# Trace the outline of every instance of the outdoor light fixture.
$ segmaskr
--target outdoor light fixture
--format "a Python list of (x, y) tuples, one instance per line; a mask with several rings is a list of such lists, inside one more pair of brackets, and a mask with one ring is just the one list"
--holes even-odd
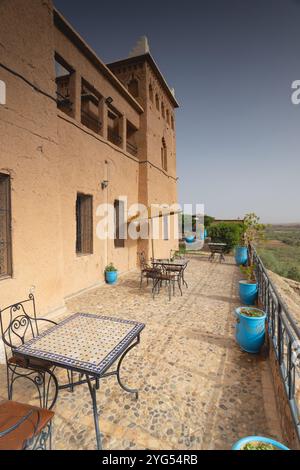
[(111, 105), (113, 101), (113, 98), (112, 97), (108, 97), (105, 101), (105, 102), (107, 105)]
[(106, 189), (107, 188), (109, 183), (108, 180), (103, 180), (101, 183), (102, 190)]

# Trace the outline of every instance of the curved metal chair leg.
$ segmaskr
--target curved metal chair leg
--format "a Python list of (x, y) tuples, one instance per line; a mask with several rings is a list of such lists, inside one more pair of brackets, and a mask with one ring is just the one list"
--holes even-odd
[(140, 336), (138, 336), (136, 342), (131, 345), (123, 354), (120, 359), (117, 368), (117, 379), (119, 384), (122, 389), (129, 393), (135, 394), (136, 399), (138, 399), (139, 394), (137, 389), (131, 389), (123, 384), (120, 377), (120, 369), (123, 361), (125, 357), (128, 353), (131, 350), (140, 343)]

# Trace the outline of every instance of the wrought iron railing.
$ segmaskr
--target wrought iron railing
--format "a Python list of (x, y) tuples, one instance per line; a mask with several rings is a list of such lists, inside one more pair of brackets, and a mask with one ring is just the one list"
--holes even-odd
[(127, 146), (126, 144), (127, 152), (134, 156), (136, 156), (138, 152), (138, 150), (137, 146), (127, 141)]
[(98, 119), (89, 113), (85, 111), (81, 110), (81, 123), (96, 133), (99, 133), (102, 127), (102, 124), (99, 119)]
[(108, 128), (108, 140), (114, 144), (118, 146), (120, 146), (121, 145), (123, 141), (122, 138), (114, 129)]
[(61, 110), (65, 112), (71, 112), (73, 107), (73, 103), (71, 101), (69, 97), (63, 95), (58, 92), (56, 92), (57, 98), (57, 107)]
[(285, 389), (298, 437), (300, 440), (300, 329), (295, 319), (291, 314), (287, 305), (281, 297), (269, 276), (260, 258), (255, 249), (253, 249), (253, 260), (256, 267), (256, 272), (259, 289), (259, 300), (268, 317), (268, 331), (270, 340), (275, 352), (281, 376)]

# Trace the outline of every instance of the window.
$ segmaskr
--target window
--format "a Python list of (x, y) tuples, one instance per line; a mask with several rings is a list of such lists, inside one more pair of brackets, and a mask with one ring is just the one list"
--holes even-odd
[(124, 248), (125, 246), (125, 236), (124, 231), (125, 225), (124, 206), (124, 202), (119, 200), (115, 200), (114, 206), (115, 212), (115, 238), (114, 242), (115, 248)]
[(76, 208), (76, 254), (93, 254), (93, 197), (89, 195), (81, 194), (80, 193), (77, 195)]
[(73, 108), (74, 96), (72, 96), (72, 86), (71, 81), (74, 71), (58, 54), (55, 54), (55, 64), (56, 84), (57, 106), (60, 110), (69, 115), (73, 117)]
[(99, 104), (102, 97), (95, 88), (90, 85), (82, 78), (81, 101), (81, 123), (96, 133), (99, 134), (101, 130), (102, 126), (99, 115)]
[(168, 109), (166, 112), (166, 115), (167, 123), (170, 124), (170, 114)]
[(122, 144), (123, 140), (120, 134), (120, 126), (122, 117), (120, 113), (119, 114), (115, 108), (114, 110), (110, 108), (108, 110), (108, 119), (107, 136), (108, 140), (114, 144), (115, 145), (120, 147)]
[(136, 157), (138, 153), (138, 148), (136, 142), (136, 138), (137, 128), (134, 126), (127, 120), (127, 124), (126, 122), (127, 128), (127, 137), (126, 148), (127, 152), (131, 154)]
[(155, 98), (156, 106), (156, 107), (159, 112), (160, 109), (159, 98), (157, 94), (156, 94)]
[(10, 176), (5, 174), (0, 174), (0, 278), (3, 277), (12, 276), (12, 260), (11, 237), (11, 219), (10, 180)]
[(172, 115), (171, 120), (171, 125), (173, 131), (175, 127), (174, 121), (174, 117)]
[(165, 118), (165, 107), (163, 101), (161, 104), (161, 113), (163, 118)]
[(163, 232), (164, 240), (169, 240), (169, 218), (167, 215), (163, 217)]
[(162, 167), (166, 172), (167, 170), (167, 148), (166, 143), (164, 137), (162, 140), (161, 155), (161, 159)]
[(149, 86), (149, 97), (151, 102), (153, 102), (153, 88), (151, 84)]
[(139, 95), (139, 85), (138, 80), (133, 78), (129, 83), (128, 86), (128, 90), (130, 94), (134, 97), (138, 97)]

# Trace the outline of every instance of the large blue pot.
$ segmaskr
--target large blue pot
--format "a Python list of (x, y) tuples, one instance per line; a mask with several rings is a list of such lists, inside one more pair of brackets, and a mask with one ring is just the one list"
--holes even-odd
[(259, 317), (249, 317), (241, 313), (241, 306), (235, 310), (237, 319), (236, 328), (236, 339), (241, 348), (245, 351), (251, 353), (258, 353), (264, 342), (265, 338), (265, 327), (266, 315), (263, 311), (263, 316)]
[(204, 231), (204, 234), (205, 240), (208, 236), (208, 232), (206, 228)]
[(115, 284), (117, 282), (118, 276), (118, 272), (116, 271), (106, 271), (105, 273), (105, 277), (107, 284)]
[(237, 246), (235, 249), (235, 259), (236, 263), (238, 266), (242, 265), (246, 265), (248, 260), (248, 250), (246, 246)]
[(194, 236), (189, 236), (185, 237), (185, 239), (186, 243), (190, 244), (195, 242), (195, 238), (197, 237)]
[(239, 292), (240, 298), (243, 304), (250, 305), (254, 305), (257, 298), (258, 290), (258, 284), (256, 283), (250, 283), (245, 280), (241, 280), (243, 281), (239, 281)]
[(282, 444), (272, 439), (260, 436), (250, 436), (243, 438), (238, 441), (232, 446), (232, 450), (242, 450), (243, 448), (247, 443), (255, 441), (256, 442), (260, 442), (270, 444), (277, 448), (279, 450), (289, 450), (289, 448), (288, 448)]

